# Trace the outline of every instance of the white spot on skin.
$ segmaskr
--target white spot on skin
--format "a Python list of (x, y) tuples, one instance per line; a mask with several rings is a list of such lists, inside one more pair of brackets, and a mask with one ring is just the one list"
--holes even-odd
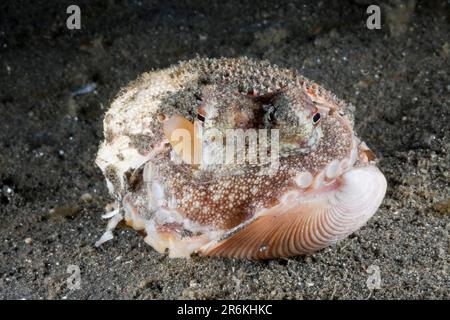
[(315, 176), (312, 186), (315, 189), (320, 188), (323, 184), (324, 183), (325, 173), (322, 171)]
[(306, 188), (310, 186), (313, 181), (313, 177), (311, 173), (307, 171), (306, 172), (302, 172), (297, 175), (294, 180), (298, 186), (302, 188)]
[(152, 191), (155, 198), (155, 199), (160, 200), (164, 199), (164, 191), (161, 185), (157, 183), (153, 183), (152, 186)]
[(339, 176), (341, 172), (341, 169), (339, 161), (335, 160), (334, 160), (327, 166), (326, 173), (326, 177), (329, 179), (333, 179)]
[(349, 161), (348, 159), (344, 159), (342, 160), (341, 160), (340, 164), (341, 172), (344, 172), (348, 170), (349, 168)]

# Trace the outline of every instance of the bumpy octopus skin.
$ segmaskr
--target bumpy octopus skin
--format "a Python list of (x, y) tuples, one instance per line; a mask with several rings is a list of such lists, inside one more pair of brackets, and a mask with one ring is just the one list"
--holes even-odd
[[(364, 225), (377, 210), (385, 195), (387, 181), (376, 166), (374, 155), (353, 131), (353, 106), (340, 100), (328, 91), (293, 71), (279, 68), (268, 63), (245, 58), (229, 59), (203, 59), (197, 58), (166, 69), (145, 74), (122, 91), (114, 101), (104, 119), (105, 140), (101, 145), (96, 162), (104, 173), (109, 191), (116, 201), (116, 209), (104, 216), (109, 219), (107, 230), (97, 245), (111, 239), (113, 229), (123, 218), (127, 224), (145, 235), (144, 241), (161, 253), (168, 251), (170, 257), (188, 257), (192, 254), (248, 259), (264, 259), (286, 257), (309, 253), (336, 243)], [(184, 161), (173, 161), (178, 156), (168, 133), (177, 127), (192, 128), (199, 118), (205, 127), (225, 129), (279, 129), (279, 162), (275, 169), (265, 170), (262, 164), (195, 165)]]

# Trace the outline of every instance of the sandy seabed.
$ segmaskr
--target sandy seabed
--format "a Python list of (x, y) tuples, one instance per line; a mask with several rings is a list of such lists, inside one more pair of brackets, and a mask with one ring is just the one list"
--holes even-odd
[[(382, 30), (368, 30), (365, 25), (368, 0), (331, 2), (326, 1), (281, 2), (259, 1), (250, 5), (233, 0), (219, 5), (204, 1), (172, 2), (164, 1), (78, 1), (82, 14), (82, 29), (71, 31), (66, 28), (66, 9), (69, 4), (62, 1), (0, 2), (0, 299), (70, 299), (175, 299), (238, 298), (345, 299), (450, 298), (449, 257), (450, 200), (449, 183), (450, 43), (449, 6), (447, 1), (405, 1), (408, 5), (399, 7), (394, 0), (382, 6)], [(253, 262), (214, 258), (170, 259), (147, 246), (136, 232), (123, 227), (115, 231), (116, 238), (98, 249), (94, 244), (106, 227), (101, 215), (110, 201), (101, 172), (94, 164), (99, 142), (103, 139), (102, 122), (106, 108), (121, 88), (144, 72), (164, 67), (197, 55), (208, 57), (249, 56), (294, 69), (356, 105), (356, 130), (380, 159), (380, 167), (388, 181), (387, 195), (379, 210), (366, 226), (337, 245), (308, 256), (268, 261)], [(79, 266), (81, 278), (80, 289), (71, 290), (66, 281), (73, 274), (67, 272), (70, 265)], [(96, 91), (71, 98), (71, 93), (91, 83), (96, 83)], [(370, 286), (377, 272), (381, 280), (378, 290)]]

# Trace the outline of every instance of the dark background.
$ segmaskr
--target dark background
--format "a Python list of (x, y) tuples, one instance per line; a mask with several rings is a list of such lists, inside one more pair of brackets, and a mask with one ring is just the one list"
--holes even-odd
[[(0, 2), (0, 298), (86, 299), (105, 298), (291, 298), (299, 299), (390, 298), (450, 298), (448, 231), (450, 227), (449, 146), (450, 79), (449, 74), (450, 10), (448, 1), (295, 1), (93, 1), (23, 1)], [(103, 115), (120, 88), (144, 72), (197, 56), (213, 57), (246, 55), (294, 69), (356, 105), (356, 130), (380, 158), (380, 166), (388, 181), (388, 192), (380, 209), (365, 227), (337, 245), (306, 257), (256, 262), (194, 257), (190, 260), (171, 259), (154, 251), (134, 231), (124, 228), (116, 229), (116, 238), (98, 249), (92, 245), (101, 236), (106, 224), (100, 217), (110, 200), (101, 173), (94, 163), (98, 146), (103, 137), (102, 124)], [(382, 30), (368, 30), (365, 25), (368, 4), (379, 4), (382, 11)], [(81, 30), (68, 30), (66, 9), (72, 3), (81, 7)], [(74, 264), (81, 268), (81, 290), (68, 290), (66, 283), (68, 266)], [(380, 290), (369, 290), (366, 285), (370, 265), (379, 266), (382, 281)], [(71, 93), (94, 81), (98, 85), (95, 92), (71, 98)]]

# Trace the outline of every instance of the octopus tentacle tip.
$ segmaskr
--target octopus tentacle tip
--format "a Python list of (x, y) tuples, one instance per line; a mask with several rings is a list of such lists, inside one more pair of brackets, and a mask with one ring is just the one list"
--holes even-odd
[(117, 204), (115, 211), (103, 216), (109, 220), (107, 229), (96, 245), (112, 240), (114, 228), (121, 220), (144, 235), (144, 241), (158, 251), (172, 257), (188, 258), (192, 254), (244, 259), (266, 259), (288, 257), (309, 253), (334, 244), (360, 228), (375, 214), (386, 193), (386, 178), (376, 166), (375, 154), (357, 136), (353, 127), (353, 106), (339, 99), (333, 94), (294, 71), (273, 66), (266, 62), (242, 58), (203, 59), (197, 58), (165, 69), (147, 74), (124, 90), (113, 102), (105, 117), (104, 126), (106, 140), (101, 144), (96, 162), (104, 174), (110, 192)]

